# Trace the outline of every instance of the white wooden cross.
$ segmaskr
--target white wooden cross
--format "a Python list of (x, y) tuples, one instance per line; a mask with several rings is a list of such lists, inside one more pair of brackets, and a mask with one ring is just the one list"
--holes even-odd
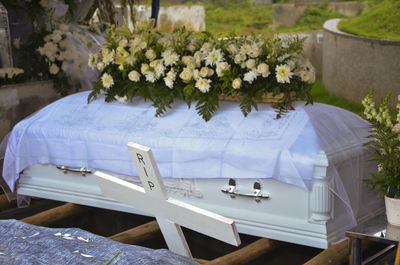
[(174, 252), (181, 255), (192, 257), (190, 250), (185, 239), (180, 225), (236, 246), (240, 245), (240, 239), (234, 221), (219, 215), (191, 205), (169, 197), (166, 191), (157, 166), (150, 148), (134, 143), (127, 143), (131, 153), (141, 180), (143, 187), (130, 183), (96, 170), (94, 174), (97, 178), (100, 187), (104, 195), (131, 206), (138, 210), (148, 213), (155, 216), (169, 249)]

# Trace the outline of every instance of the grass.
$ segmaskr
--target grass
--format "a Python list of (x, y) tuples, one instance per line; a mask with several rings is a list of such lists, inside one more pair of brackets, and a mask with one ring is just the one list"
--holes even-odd
[[(324, 22), (331, 18), (343, 17), (343, 16), (328, 9), (326, 5), (317, 6), (308, 8), (295, 26), (291, 27), (282, 27), (274, 29), (272, 25), (272, 5), (256, 5), (252, 4), (248, 1), (238, 1), (220, 0), (206, 2), (198, 1), (194, 2), (190, 1), (182, 3), (184, 5), (204, 5), (206, 13), (206, 30), (218, 36), (226, 36), (232, 33), (239, 35), (261, 34), (267, 36), (282, 32), (300, 32), (304, 31), (317, 30), (321, 29)], [(168, 6), (174, 4), (167, 1), (161, 1), (161, 5)]]
[(317, 79), (313, 86), (312, 91), (312, 95), (314, 99), (314, 103), (315, 102), (323, 103), (336, 106), (345, 109), (361, 116), (362, 116), (363, 110), (361, 103), (357, 104), (336, 96), (331, 95), (325, 88), (321, 80)]
[(238, 35), (261, 34), (271, 34), (272, 14), (272, 9), (271, 5), (265, 5), (235, 4), (231, 4), (224, 6), (217, 5), (210, 3), (204, 3), (206, 11), (206, 29), (212, 33), (220, 36), (229, 35), (230, 33), (234, 33)]
[(344, 16), (334, 11), (328, 9), (327, 5), (321, 5), (319, 6), (311, 7), (307, 9), (294, 26), (290, 27), (281, 27), (277, 29), (280, 32), (303, 32), (313, 30), (320, 30), (322, 27), (325, 21), (334, 18), (343, 18)]
[(370, 1), (370, 7), (364, 13), (357, 17), (345, 20), (339, 23), (339, 29), (343, 31), (357, 35), (389, 40), (400, 40), (400, 0), (384, 0), (378, 1), (374, 0)]

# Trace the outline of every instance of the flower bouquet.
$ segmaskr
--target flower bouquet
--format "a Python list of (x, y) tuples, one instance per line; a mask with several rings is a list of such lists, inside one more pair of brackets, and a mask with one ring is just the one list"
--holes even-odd
[(386, 97), (381, 103), (378, 109), (375, 108), (375, 105), (372, 99), (372, 93), (370, 93), (363, 99), (362, 103), (364, 107), (364, 114), (367, 120), (371, 122), (372, 130), (371, 139), (368, 145), (373, 151), (372, 159), (378, 163), (378, 170), (368, 181), (371, 186), (379, 191), (383, 195), (393, 198), (400, 199), (400, 95), (398, 96), (397, 111), (396, 117), (392, 117), (389, 112), (388, 103), (389, 96)]
[(194, 101), (198, 112), (207, 122), (218, 108), (220, 99), (234, 99), (238, 101), (242, 112), (245, 116), (249, 114), (253, 108), (257, 110), (257, 103), (276, 95), (279, 100), (272, 101), (273, 106), (277, 108), (279, 116), (287, 110), (292, 109), (291, 103), (298, 98), (305, 98), (308, 103), (312, 103), (310, 88), (315, 79), (315, 71), (311, 64), (301, 58), (303, 46), (303, 40), (298, 38), (283, 40), (277, 38), (267, 39), (255, 36), (231, 37), (219, 39), (206, 32), (200, 33), (193, 33), (180, 29), (168, 34), (160, 33), (154, 30), (152, 21), (138, 21), (131, 30), (126, 26), (109, 28), (101, 51), (90, 55), (89, 66), (102, 72), (89, 97), (89, 102), (101, 93), (105, 93), (105, 101), (128, 101), (137, 96), (152, 101), (157, 116), (164, 114), (172, 105), (176, 97), (183, 100), (190, 106)]

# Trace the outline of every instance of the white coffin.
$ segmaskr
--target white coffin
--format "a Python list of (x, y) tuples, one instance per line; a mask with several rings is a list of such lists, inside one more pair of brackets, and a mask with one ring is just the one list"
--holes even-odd
[[(65, 173), (55, 166), (86, 167), (94, 171), (99, 170), (133, 181), (136, 174), (126, 143), (133, 142), (147, 146), (152, 149), (161, 174), (172, 197), (236, 220), (239, 232), (274, 239), (322, 248), (345, 238), (345, 230), (382, 212), (383, 200), (378, 199), (366, 186), (364, 181), (377, 167), (368, 162), (368, 155), (363, 147), (369, 130), (368, 123), (352, 113), (330, 106), (319, 104), (309, 107), (296, 103), (296, 110), (287, 114), (281, 120), (275, 120), (276, 114), (268, 105), (259, 106), (259, 110), (245, 118), (235, 103), (221, 103), (221, 109), (207, 124), (198, 116), (193, 108), (188, 110), (186, 105), (179, 103), (164, 118), (154, 118), (155, 111), (150, 103), (139, 101), (129, 104), (107, 103), (101, 98), (87, 105), (87, 92), (82, 92), (57, 101), (14, 127), (9, 139), (4, 163), (3, 176), (10, 188), (16, 187), (18, 194), (40, 197), (135, 213), (136, 210), (103, 197), (95, 179), (91, 174)], [(256, 191), (253, 184), (258, 181), (262, 187)], [(235, 186), (229, 184), (229, 178), (235, 178)], [(220, 190), (243, 194), (234, 195)], [(267, 198), (253, 197), (260, 194)]]
[[(315, 163), (312, 191), (307, 190), (271, 179), (240, 179), (236, 180), (236, 189), (237, 193), (250, 194), (254, 193), (254, 182), (258, 180), (261, 184), (261, 194), (268, 196), (270, 198), (261, 198), (236, 195), (232, 196), (220, 190), (228, 188), (228, 179), (165, 180), (170, 196), (233, 219), (237, 222), (238, 231), (241, 233), (274, 239), (321, 248), (326, 248), (330, 245), (344, 239), (344, 232), (352, 226), (348, 221), (348, 215), (342, 207), (338, 207), (339, 199), (328, 187), (329, 179), (326, 175), (328, 163), (325, 153), (321, 153)], [(17, 187), (18, 194), (76, 203), (85, 205), (139, 214), (143, 214), (128, 206), (102, 196), (94, 175), (70, 172), (66, 173), (52, 165), (42, 165), (36, 164), (28, 168), (22, 173)], [(363, 210), (359, 211), (356, 217), (358, 222), (363, 222), (383, 212), (381, 201), (368, 198), (370, 192), (361, 181), (363, 187), (355, 199), (363, 202)], [(120, 178), (138, 183), (138, 179), (108, 172)], [(340, 159), (341, 152), (329, 154), (331, 162)], [(349, 168), (340, 168), (341, 176), (348, 176), (351, 171)], [(352, 159), (346, 156), (345, 160)]]

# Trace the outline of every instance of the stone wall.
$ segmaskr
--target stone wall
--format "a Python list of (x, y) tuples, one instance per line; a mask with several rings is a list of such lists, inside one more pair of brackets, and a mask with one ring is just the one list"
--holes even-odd
[[(184, 26), (187, 30), (199, 32), (200, 31), (205, 31), (205, 10), (203, 6), (180, 6), (174, 6), (160, 7), (158, 19), (158, 23), (157, 28), (163, 31), (170, 31), (176, 28), (180, 28)], [(149, 18), (151, 15), (151, 6), (137, 6), (137, 14), (138, 18)]]
[(50, 81), (42, 81), (38, 82), (31, 82), (9, 85), (0, 86), (0, 141), (12, 128), (16, 123), (58, 98), (57, 94), (53, 88), (53, 83)]
[(372, 87), (375, 91), (376, 99), (382, 98), (390, 91), (392, 91), (391, 106), (394, 107), (397, 96), (400, 92), (400, 41), (388, 41), (357, 36), (342, 32), (337, 29), (338, 19), (327, 21), (324, 26), (323, 59), (323, 81), (328, 91), (335, 95), (343, 97), (348, 100), (359, 103)]

